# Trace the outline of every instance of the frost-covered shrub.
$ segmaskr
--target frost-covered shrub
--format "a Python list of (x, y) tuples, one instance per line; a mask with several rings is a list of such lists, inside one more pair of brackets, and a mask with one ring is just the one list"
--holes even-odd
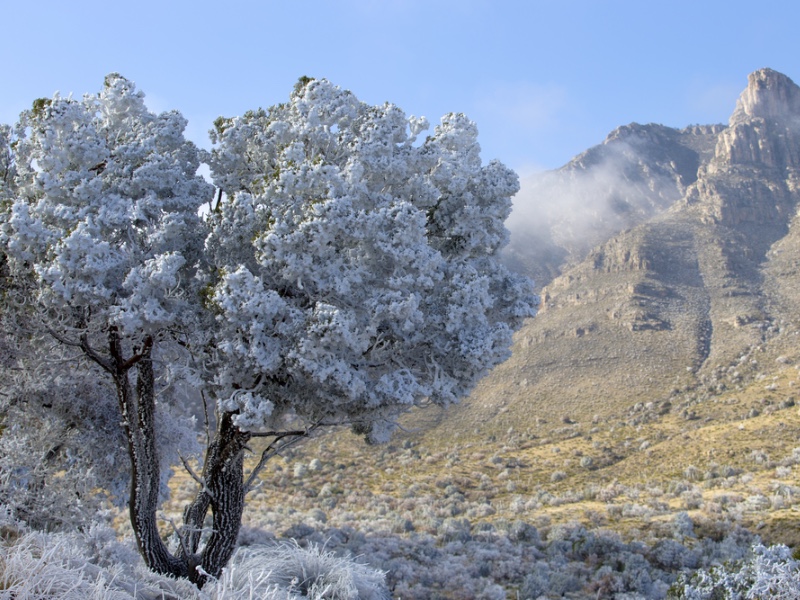
[(750, 556), (744, 560), (731, 562), (687, 575), (682, 575), (678, 581), (670, 590), (670, 596), (677, 599), (696, 600), (749, 600), (753, 599), (796, 600), (800, 597), (800, 562), (793, 558), (790, 549), (782, 545), (766, 547), (760, 544), (753, 546)]
[(693, 569), (698, 567), (700, 563), (700, 557), (696, 551), (687, 548), (676, 541), (667, 539), (658, 542), (649, 550), (648, 557), (652, 563), (662, 569), (674, 571), (686, 568)]
[(541, 543), (539, 532), (535, 527), (522, 521), (514, 521), (508, 528), (508, 535), (511, 540), (528, 543), (528, 544), (537, 545)]
[(684, 511), (679, 512), (673, 517), (671, 526), (673, 534), (677, 539), (682, 539), (688, 537), (694, 537), (694, 523), (688, 513)]
[(8, 508), (0, 505), (0, 530), (3, 538), (0, 544), (0, 598), (23, 600), (65, 599), (70, 600), (238, 600), (242, 598), (269, 600), (382, 600), (390, 598), (383, 573), (350, 558), (338, 556), (313, 543), (304, 548), (289, 542), (240, 548), (218, 580), (212, 580), (200, 591), (187, 580), (156, 575), (147, 569), (133, 546), (132, 540), (119, 541), (111, 528), (93, 524), (85, 534), (46, 533), (33, 531), (15, 519)]
[(681, 493), (681, 498), (683, 506), (686, 510), (692, 510), (700, 508), (703, 504), (702, 493), (696, 490), (689, 490)]
[(313, 544), (304, 549), (295, 543), (287, 542), (268, 546), (255, 547), (238, 550), (218, 581), (212, 583), (210, 591), (213, 599), (255, 598), (282, 599), (291, 600), (305, 598), (316, 600), (382, 600), (390, 598), (383, 573), (346, 557), (342, 557)]
[(439, 536), (444, 542), (457, 541), (465, 542), (471, 540), (471, 525), (467, 519), (446, 518), (439, 529)]
[(790, 478), (792, 471), (791, 467), (785, 466), (777, 466), (775, 472), (775, 477), (781, 479)]
[[(64, 367), (65, 359), (48, 361), (32, 359), (29, 355), (31, 341), (27, 338), (12, 341), (9, 329), (15, 326), (0, 307), (0, 404), (0, 416), (3, 428), (0, 437), (0, 501), (32, 527), (49, 530), (72, 529), (86, 525), (107, 494), (99, 491), (102, 487), (114, 497), (125, 489), (127, 481), (123, 438), (117, 427), (117, 403), (112, 390)], [(26, 376), (27, 371), (36, 372), (36, 377)]]
[(520, 598), (534, 600), (542, 595), (559, 597), (571, 592), (575, 592), (583, 588), (583, 582), (575, 569), (553, 568), (549, 563), (541, 562), (536, 565), (534, 572), (525, 579), (520, 590)]
[[(3, 598), (34, 600), (54, 599), (67, 600), (154, 600), (165, 598), (180, 598), (186, 600), (208, 600), (188, 581), (158, 576), (146, 570), (138, 555), (133, 555), (136, 563), (116, 562), (103, 565), (95, 563), (85, 544), (86, 540), (79, 535), (53, 534), (31, 531), (21, 524), (17, 524), (15, 535), (0, 546), (0, 588)], [(123, 553), (116, 556), (123, 559)]]

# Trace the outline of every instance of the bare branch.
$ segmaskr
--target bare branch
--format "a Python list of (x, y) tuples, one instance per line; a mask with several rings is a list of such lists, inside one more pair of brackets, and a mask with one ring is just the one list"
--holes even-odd
[[(244, 487), (244, 491), (245, 495), (252, 490), (258, 476), (265, 466), (269, 459), (278, 454), (282, 451), (298, 442), (310, 434), (311, 429), (306, 431), (276, 432), (270, 432), (275, 438), (262, 453), (258, 463), (253, 469), (249, 475)], [(282, 442), (286, 437), (293, 437), (293, 439)], [(268, 434), (261, 434), (262, 437)], [(317, 427), (315, 424), (312, 429)]]
[(206, 441), (206, 445), (210, 444), (211, 439), (210, 432), (210, 426), (208, 406), (208, 402), (205, 393), (205, 391), (201, 389), (200, 392), (203, 404), (204, 417), (204, 421)]
[(77, 341), (69, 339), (50, 328), (45, 326), (48, 333), (60, 343), (67, 346), (84, 348), (83, 347), (82, 341)]
[(274, 431), (266, 432), (248, 432), (250, 437), (275, 437), (277, 441), (282, 438), (290, 436), (307, 436), (312, 430), (316, 428), (316, 425), (306, 430), (283, 431), (281, 432)]
[(153, 346), (153, 338), (148, 335), (145, 339), (142, 350), (118, 366), (123, 371), (127, 371), (132, 367), (150, 354)]
[(186, 459), (182, 455), (178, 455), (184, 467), (192, 478), (194, 480), (201, 486), (202, 491), (208, 495), (212, 500), (215, 500), (213, 493), (209, 490), (204, 479), (196, 474)]
[(183, 537), (175, 524), (173, 519), (169, 517), (165, 514), (161, 512), (160, 517), (171, 525), (173, 530), (177, 537), (181, 546), (184, 556), (189, 557), (194, 556), (188, 550), (184, 542)]
[(97, 364), (103, 369), (109, 373), (114, 374), (114, 365), (110, 360), (102, 356), (93, 349), (89, 343), (87, 334), (84, 333), (80, 338), (79, 346), (84, 352), (85, 356)]

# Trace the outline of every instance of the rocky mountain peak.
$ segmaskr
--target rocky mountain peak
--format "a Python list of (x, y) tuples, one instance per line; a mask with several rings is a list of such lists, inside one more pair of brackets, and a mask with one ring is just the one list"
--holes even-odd
[[(612, 131), (604, 143), (588, 150), (529, 190), (537, 200), (553, 198), (545, 206), (564, 207), (555, 219), (539, 210), (539, 230), (529, 226), (529, 237), (512, 232), (517, 265), (547, 265), (539, 314), (520, 331), (510, 360), (497, 369), (475, 394), (472, 419), (482, 427), (494, 419), (499, 430), (516, 425), (538, 411), (545, 415), (556, 407), (565, 414), (604, 417), (645, 399), (678, 404), (686, 390), (737, 384), (745, 365), (760, 366), (769, 347), (771, 362), (791, 351), (796, 357), (800, 318), (800, 89), (786, 76), (767, 68), (752, 73), (728, 126), (697, 126), (680, 130), (657, 125), (630, 124)], [(724, 373), (739, 374), (723, 382)]]
[(687, 191), (686, 202), (697, 207), (702, 219), (747, 232), (750, 240), (758, 245), (758, 253), (764, 253), (769, 245), (784, 235), (800, 201), (798, 194), (800, 177), (800, 88), (788, 77), (770, 69), (762, 69), (749, 74), (747, 87), (739, 97), (736, 108), (730, 119), (730, 126), (720, 133), (713, 158), (699, 170), (697, 182)]
[(755, 118), (771, 119), (784, 117), (790, 115), (800, 115), (800, 88), (788, 76), (768, 68), (764, 68), (751, 73), (748, 78), (748, 86), (739, 97), (736, 108), (731, 117), (730, 124), (732, 125)]

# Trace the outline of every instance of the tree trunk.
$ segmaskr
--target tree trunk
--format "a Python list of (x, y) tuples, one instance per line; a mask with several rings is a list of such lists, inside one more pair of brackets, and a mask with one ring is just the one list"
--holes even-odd
[[(119, 341), (112, 332), (111, 353), (115, 368), (114, 378), (127, 439), (131, 470), (131, 480), (129, 508), (131, 522), (139, 550), (149, 568), (157, 572), (185, 578), (189, 575), (186, 562), (172, 555), (166, 547), (158, 531), (156, 519), (160, 480), (160, 470), (155, 433), (155, 381), (152, 363), (152, 344), (148, 345), (133, 363), (121, 359)], [(138, 376), (134, 393), (128, 374), (134, 363)]]
[[(187, 578), (201, 588), (209, 576), (218, 578), (233, 553), (241, 524), (245, 497), (243, 466), (246, 444), (251, 436), (234, 425), (231, 414), (225, 413), (221, 416), (214, 439), (207, 448), (202, 477), (204, 485), (194, 500), (184, 511), (184, 525), (179, 533), (182, 547), (177, 555), (170, 554), (159, 533), (156, 518), (159, 503), (160, 467), (155, 431), (156, 395), (152, 358), (153, 340), (148, 338), (139, 352), (126, 359), (122, 353), (122, 345), (116, 331), (109, 332), (110, 361), (101, 357), (84, 342), (84, 351), (112, 375), (116, 387), (123, 426), (127, 439), (131, 470), (131, 481), (129, 507), (130, 519), (139, 550), (149, 568), (159, 573)], [(206, 515), (210, 507), (213, 515), (213, 528), (203, 547), (198, 553)], [(131, 384), (131, 372), (136, 369), (136, 386)]]
[[(231, 414), (223, 413), (215, 437), (207, 450), (202, 477), (205, 487), (199, 491), (194, 501), (186, 507), (184, 514), (183, 543), (185, 550), (189, 552), (189, 561), (201, 565), (203, 573), (191, 568), (189, 578), (201, 588), (208, 576), (218, 577), (234, 551), (243, 513), (245, 495), (243, 473), (244, 450), (250, 435), (239, 430), (232, 422)], [(209, 506), (213, 516), (213, 528), (198, 558), (197, 553), (204, 522)]]

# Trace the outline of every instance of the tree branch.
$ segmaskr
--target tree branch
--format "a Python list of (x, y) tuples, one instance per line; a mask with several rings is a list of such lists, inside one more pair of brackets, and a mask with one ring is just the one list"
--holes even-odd
[(84, 333), (80, 338), (80, 342), (78, 345), (84, 353), (85, 356), (100, 366), (104, 370), (113, 375), (114, 373), (114, 365), (112, 361), (102, 356), (93, 349), (89, 343), (88, 339), (88, 335)]
[(204, 479), (196, 474), (187, 461), (182, 455), (178, 455), (184, 467), (192, 478), (201, 486), (202, 491), (208, 495), (212, 500), (215, 500), (214, 496), (208, 488)]
[(307, 436), (317, 426), (314, 426), (306, 430), (299, 430), (279, 432), (274, 431), (266, 432), (248, 432), (250, 437), (275, 437), (277, 441), (282, 438), (290, 436)]
[(130, 358), (118, 366), (123, 372), (128, 370), (147, 356), (149, 356), (153, 346), (153, 340), (152, 336), (146, 336), (141, 352), (135, 354)]
[[(253, 469), (249, 475), (244, 487), (244, 493), (245, 495), (251, 491), (258, 476), (265, 466), (268, 460), (279, 453), (286, 448), (298, 442), (303, 438), (308, 436), (311, 431), (311, 429), (304, 431), (272, 432), (257, 434), (250, 434), (257, 437), (274, 436), (275, 438), (262, 453), (258, 463)], [(283, 443), (276, 447), (284, 438), (294, 436), (294, 439)]]

